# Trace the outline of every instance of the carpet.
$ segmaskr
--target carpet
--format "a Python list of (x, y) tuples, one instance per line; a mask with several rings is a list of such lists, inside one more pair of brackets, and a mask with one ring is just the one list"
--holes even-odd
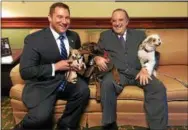
[[(1, 109), (1, 130), (9, 130), (13, 128), (15, 124), (12, 112), (12, 109), (10, 103), (10, 99), (7, 97), (1, 97), (1, 106), (2, 104)], [(119, 130), (147, 130), (146, 128), (133, 126), (119, 126)], [(168, 130), (188, 130), (188, 126), (177, 126), (175, 127), (169, 127)], [(101, 127), (99, 126), (95, 126), (97, 127), (87, 128), (82, 128), (82, 130), (101, 130)]]

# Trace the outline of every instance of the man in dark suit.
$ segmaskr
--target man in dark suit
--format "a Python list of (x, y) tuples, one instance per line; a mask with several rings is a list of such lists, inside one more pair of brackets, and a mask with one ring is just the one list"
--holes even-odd
[[(151, 130), (165, 130), (167, 125), (168, 115), (168, 111), (166, 95), (166, 90), (162, 82), (161, 82), (155, 77), (152, 74), (151, 78), (146, 68), (141, 68), (140, 62), (137, 56), (137, 53), (139, 45), (146, 37), (144, 32), (138, 30), (128, 29), (127, 26), (129, 21), (129, 17), (127, 13), (124, 9), (117, 9), (113, 11), (111, 19), (112, 29), (105, 31), (101, 33), (99, 41), (99, 45), (103, 48), (108, 52), (110, 56), (110, 60), (119, 71), (120, 77), (120, 85), (116, 84), (112, 76), (112, 73), (109, 73), (104, 76), (101, 82), (101, 102), (103, 110), (102, 121), (105, 130), (117, 130), (116, 117), (116, 106), (117, 102), (116, 98), (127, 85), (137, 85), (143, 88), (145, 96), (145, 101), (144, 105), (146, 112), (148, 123)], [(98, 66), (99, 70), (103, 71), (107, 71), (107, 64), (109, 60), (99, 56), (95, 56), (95, 61)]]
[(57, 128), (63, 130), (76, 130), (79, 125), (80, 118), (88, 102), (89, 96), (88, 80), (83, 78), (84, 77), (79, 76), (76, 84), (67, 83), (65, 79), (65, 74), (67, 70), (71, 69), (78, 70), (76, 66), (72, 68), (70, 66), (71, 60), (70, 62), (67, 58), (69, 54), (69, 47), (74, 48), (80, 48), (81, 44), (79, 35), (75, 32), (68, 30), (70, 23), (70, 12), (69, 8), (66, 4), (58, 2), (51, 5), (48, 18), (50, 24), (49, 28), (44, 29), (35, 33), (28, 35), (25, 39), (23, 52), (20, 63), (20, 73), (26, 84), (23, 91), (23, 101), (28, 108), (28, 112), (24, 118), (19, 124), (15, 126), (14, 130), (37, 129), (43, 129), (45, 130), (52, 129), (53, 125), (52, 121), (55, 104), (58, 98), (62, 99), (67, 100), (66, 106), (62, 116), (59, 120), (57, 124)]

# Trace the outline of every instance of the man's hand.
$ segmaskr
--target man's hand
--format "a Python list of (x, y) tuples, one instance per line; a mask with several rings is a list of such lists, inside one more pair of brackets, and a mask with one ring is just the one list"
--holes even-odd
[(98, 67), (99, 70), (102, 71), (107, 71), (108, 68), (107, 63), (109, 63), (109, 59), (104, 58), (100, 56), (96, 56), (94, 59), (95, 62)]
[(140, 80), (140, 84), (143, 85), (145, 85), (149, 83), (149, 79), (152, 80), (152, 79), (148, 72), (146, 68), (142, 68), (138, 74), (137, 75), (135, 79), (137, 80), (138, 78)]
[(55, 64), (55, 71), (62, 70), (69, 70), (71, 68), (70, 65), (72, 62), (71, 60), (62, 60), (58, 62)]
[(77, 72), (81, 70), (82, 70), (82, 65), (80, 63), (79, 64), (77, 60), (73, 60), (71, 64), (70, 65), (71, 68), (69, 69), (76, 71)]

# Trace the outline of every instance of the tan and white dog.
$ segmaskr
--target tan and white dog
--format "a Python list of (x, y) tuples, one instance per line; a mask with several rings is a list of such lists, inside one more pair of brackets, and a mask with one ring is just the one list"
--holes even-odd
[(145, 40), (140, 44), (138, 52), (138, 56), (140, 60), (140, 62), (142, 67), (146, 67), (146, 70), (147, 68), (149, 74), (151, 75), (154, 74), (152, 75), (156, 76), (156, 70), (155, 72), (154, 67), (156, 63), (156, 58), (155, 54), (156, 48), (160, 45), (161, 45), (162, 42), (160, 37), (158, 37), (160, 36), (156, 34), (152, 34), (152, 35), (147, 36)]
[[(70, 65), (72, 67), (76, 67), (80, 70), (79, 71), (85, 70), (83, 69), (86, 69), (86, 66), (84, 62), (84, 58), (83, 57), (79, 51), (80, 50), (75, 49), (71, 49), (69, 59), (70, 60), (72, 61)], [(77, 72), (73, 70), (69, 70), (66, 74), (66, 79), (67, 81), (73, 83), (74, 85), (77, 81)]]

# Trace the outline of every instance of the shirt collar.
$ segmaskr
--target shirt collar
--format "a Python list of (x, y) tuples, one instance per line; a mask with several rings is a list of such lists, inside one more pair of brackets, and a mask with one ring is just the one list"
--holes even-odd
[[(56, 41), (57, 40), (58, 40), (60, 36), (59, 32), (58, 34), (50, 25), (50, 29)], [(66, 36), (67, 38), (66, 33), (61, 34), (66, 38)]]
[[(126, 30), (123, 35), (124, 38), (126, 38), (127, 30)], [(120, 36), (122, 35), (118, 35), (118, 38), (122, 37)]]

